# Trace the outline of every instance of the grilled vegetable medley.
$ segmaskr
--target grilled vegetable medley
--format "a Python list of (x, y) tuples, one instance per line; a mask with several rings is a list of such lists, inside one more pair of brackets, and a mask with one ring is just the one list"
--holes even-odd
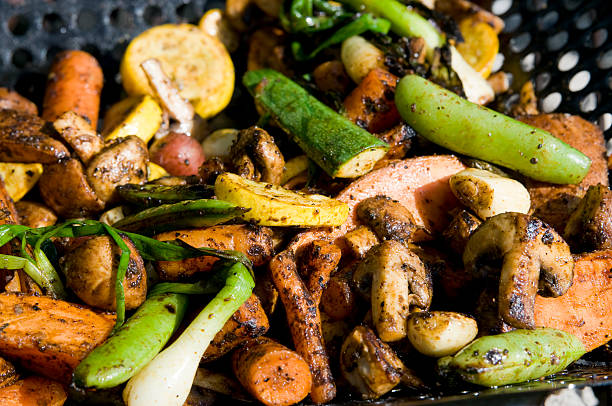
[(120, 65), (124, 96), (109, 107), (100, 102), (105, 78), (96, 57), (79, 50), (64, 50), (52, 62), (41, 107), (8, 88), (0, 88), (0, 405), (111, 404), (133, 406), (223, 404), (238, 400), (284, 405), (379, 398), (398, 388), (413, 397), (518, 383), (560, 372), (584, 355), (610, 359), (604, 348), (612, 336), (612, 199), (603, 134), (598, 127), (575, 115), (539, 113), (530, 82), (510, 85), (510, 76), (494, 66), (503, 22), (487, 10), (467, 0), (227, 0), (225, 10), (209, 10), (197, 24), (167, 24), (151, 28), (130, 41)]

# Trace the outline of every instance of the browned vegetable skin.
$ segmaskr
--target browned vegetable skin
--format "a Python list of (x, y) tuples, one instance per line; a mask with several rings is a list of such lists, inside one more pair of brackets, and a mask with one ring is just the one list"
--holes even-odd
[(59, 53), (54, 60), (49, 72), (43, 104), (42, 119), (49, 121), (54, 121), (65, 112), (72, 111), (88, 120), (93, 128), (97, 128), (101, 92), (104, 80), (102, 71), (96, 59), (85, 51), (71, 50)]
[(249, 341), (242, 347), (234, 352), (232, 359), (232, 364), (235, 375), (248, 392), (259, 401), (269, 406), (288, 406), (299, 402), (307, 396), (312, 386), (312, 377), (308, 365), (300, 355), (266, 337), (261, 337)]
[[(463, 260), (466, 270), (476, 276), (485, 276), (490, 272), (500, 271), (498, 302), (500, 319), (516, 328), (532, 328), (536, 326), (534, 316), (534, 303), (538, 290), (543, 295), (556, 297), (565, 294), (572, 284), (574, 264), (568, 245), (552, 228), (538, 219), (524, 214), (508, 212), (487, 219), (471, 236), (464, 251)], [(499, 259), (503, 262), (500, 269), (494, 262)]]
[(535, 302), (534, 318), (536, 326), (549, 327), (563, 330), (576, 336), (583, 342), (588, 352), (612, 340), (612, 250), (605, 250), (575, 256), (574, 276), (572, 285), (564, 295), (554, 298), (536, 297)]
[(106, 204), (114, 202), (119, 199), (115, 187), (128, 183), (133, 184), (141, 184), (147, 181), (147, 164), (149, 159), (147, 147), (141, 139), (135, 136), (129, 136), (116, 139), (109, 144), (90, 161), (86, 171), (87, 179), (98, 198)]
[(4, 181), (0, 176), (0, 224), (17, 224), (19, 223), (17, 210), (14, 203), (11, 198), (6, 191)]
[(38, 114), (38, 110), (35, 104), (26, 98), (22, 96), (18, 93), (9, 89), (4, 87), (0, 87), (0, 110), (14, 110), (19, 112), (36, 116)]
[(324, 240), (318, 240), (309, 245), (302, 251), (298, 261), (298, 265), (302, 278), (306, 280), (306, 286), (318, 308), (322, 294), (329, 281), (331, 273), (335, 270), (341, 258), (341, 251), (339, 247), (332, 243)]
[(498, 34), (504, 29), (504, 21), (499, 17), (481, 7), (473, 2), (466, 0), (437, 0), (434, 2), (436, 11), (449, 15), (458, 21), (466, 17), (474, 15), (478, 21), (481, 21), (488, 24), (495, 29), (496, 33)]
[(333, 320), (342, 320), (348, 318), (353, 315), (357, 308), (357, 300), (351, 286), (352, 277), (357, 264), (352, 264), (343, 268), (331, 276), (326, 288), (323, 292), (320, 305), (322, 310)]
[(312, 388), (310, 394), (313, 402), (319, 404), (328, 402), (336, 396), (336, 389), (321, 334), (320, 317), (315, 303), (297, 272), (296, 262), (292, 251), (286, 250), (274, 257), (269, 264), (273, 281), (278, 291), (286, 311), (288, 322), (296, 351), (307, 361), (312, 377)]
[(412, 143), (411, 140), (414, 134), (405, 124), (401, 123), (385, 132), (377, 134), (380, 139), (387, 143), (390, 147), (387, 153), (383, 158), (383, 160), (403, 159), (410, 148)]
[(279, 28), (271, 27), (265, 27), (256, 31), (250, 36), (249, 45), (249, 49), (247, 59), (247, 70), (256, 70), (264, 68), (271, 68), (291, 77), (292, 73), (287, 66), (285, 61), (288, 56), (287, 52), (286, 41), (286, 35), (284, 31)]
[(377, 68), (370, 71), (354, 90), (350, 93), (344, 101), (347, 117), (361, 127), (373, 133), (381, 132), (389, 129), (394, 126), (400, 121), (400, 117), (394, 101), (394, 93), (398, 78), (390, 73), (381, 69)]
[(313, 79), (318, 88), (323, 92), (336, 92), (343, 96), (347, 91), (352, 83), (344, 68), (344, 66), (340, 60), (332, 60), (332, 61), (328, 61), (321, 64), (316, 67), (313, 72)]
[(374, 399), (383, 395), (400, 383), (405, 367), (401, 361), (389, 346), (380, 340), (371, 329), (363, 326), (357, 326), (346, 338), (341, 349), (340, 366), (343, 376), (358, 393), (365, 399)]
[(427, 234), (423, 231), (422, 227), (417, 226), (411, 213), (402, 205), (398, 201), (382, 195), (364, 199), (357, 207), (357, 215), (360, 221), (368, 225), (381, 240), (395, 240), (404, 244), (409, 243), (416, 239), (423, 240), (428, 238)]
[(0, 339), (0, 352), (9, 359), (14, 360), (27, 369), (48, 377), (66, 383), (70, 382), (72, 371), (87, 354), (108, 337), (114, 325), (114, 316), (98, 314), (84, 307), (58, 300), (48, 298), (5, 293), (0, 295), (0, 325), (4, 326)]
[(39, 184), (40, 192), (44, 202), (60, 216), (66, 218), (72, 218), (89, 217), (103, 210), (104, 204), (97, 196), (86, 178), (82, 164), (77, 159), (68, 159), (54, 164), (45, 165)]
[(522, 117), (520, 120), (530, 125), (544, 129), (563, 141), (587, 155), (592, 162), (589, 172), (579, 185), (556, 185), (528, 180), (526, 180), (526, 186), (530, 194), (532, 206), (532, 214), (550, 225), (558, 232), (563, 232), (568, 218), (577, 206), (589, 187), (599, 184), (608, 186), (608, 172), (606, 159), (603, 133), (597, 126), (577, 116), (557, 113)]
[(462, 255), (465, 249), (465, 247), (470, 236), (482, 222), (480, 219), (471, 213), (465, 210), (460, 210), (453, 218), (447, 229), (443, 232), (443, 236), (454, 252), (460, 255)]
[(36, 228), (50, 226), (55, 224), (57, 220), (57, 217), (51, 209), (43, 204), (36, 202), (20, 200), (20, 201), (16, 203), (16, 207), (19, 217), (20, 223), (29, 227)]
[(273, 138), (264, 130), (255, 126), (240, 131), (237, 139), (231, 149), (230, 154), (235, 173), (250, 180), (260, 181), (279, 185), (283, 174), (285, 162), (282, 154), (274, 142)]
[(212, 341), (207, 348), (202, 358), (203, 362), (211, 361), (221, 357), (229, 352), (237, 346), (250, 339), (256, 338), (266, 333), (269, 328), (269, 321), (261, 305), (259, 298), (253, 293), (248, 300), (239, 308), (225, 324), (221, 330), (217, 333)]
[(0, 389), (13, 384), (18, 380), (19, 376), (14, 366), (9, 362), (3, 358), (0, 358)]
[(361, 226), (347, 233), (344, 237), (344, 243), (349, 252), (356, 258), (362, 259), (371, 248), (379, 243), (379, 239), (368, 226)]
[[(115, 283), (119, 259), (122, 251), (114, 242), (110, 236), (104, 236), (96, 236), (87, 240), (62, 258), (61, 263), (66, 279), (67, 286), (84, 302), (91, 306), (105, 310), (112, 311), (116, 310), (116, 302)], [(125, 298), (125, 308), (129, 310), (138, 308), (146, 299), (147, 287), (147, 277), (143, 260), (133, 244), (126, 236), (122, 238), (131, 251), (127, 269), (123, 283)]]
[(63, 140), (70, 145), (81, 161), (86, 164), (97, 154), (101, 151), (104, 146), (104, 142), (102, 138), (92, 127), (90, 123), (81, 116), (71, 111), (69, 111), (59, 116), (53, 123), (53, 126)]
[(0, 403), (4, 406), (62, 406), (67, 398), (67, 393), (63, 386), (59, 383), (49, 379), (35, 376), (31, 376), (17, 382), (12, 385), (0, 389)]
[(587, 252), (597, 250), (604, 250), (612, 248), (612, 191), (606, 186), (599, 184), (600, 185), (590, 187), (568, 220), (563, 235), (574, 252)]
[(0, 110), (0, 162), (14, 162), (50, 164), (69, 157), (69, 153), (66, 147), (59, 141), (54, 139), (43, 130), (45, 122), (36, 116), (19, 112), (12, 110)]
[[(201, 229), (172, 231), (159, 234), (155, 238), (161, 241), (169, 241), (177, 239), (195, 247), (205, 247), (219, 249), (236, 250), (244, 253), (256, 266), (260, 266), (268, 262), (272, 255), (273, 249), (273, 234), (270, 228), (247, 225), (222, 225)], [(203, 256), (198, 258), (194, 258), (177, 261), (160, 261), (156, 263), (156, 268), (163, 280), (185, 280), (200, 272), (205, 272), (211, 269), (216, 259), (211, 257)]]

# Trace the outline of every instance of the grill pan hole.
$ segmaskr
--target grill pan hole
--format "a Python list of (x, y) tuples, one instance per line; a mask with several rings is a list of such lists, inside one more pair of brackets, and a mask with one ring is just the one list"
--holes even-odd
[(521, 15), (518, 13), (516, 13), (511, 15), (504, 19), (505, 26), (503, 31), (506, 33), (510, 33), (515, 31), (521, 25), (522, 19)]
[(179, 19), (179, 21), (184, 22), (193, 23), (197, 23), (199, 16), (197, 12), (193, 3), (186, 3), (181, 5), (176, 8), (176, 14)]
[(46, 60), (50, 62), (52, 61), (59, 52), (63, 51), (63, 49), (59, 47), (54, 46), (50, 46), (47, 50), (46, 55)]
[(116, 8), (111, 11), (110, 17), (110, 21), (113, 26), (117, 28), (123, 29), (127, 29), (132, 27), (133, 23), (133, 17), (127, 10), (120, 8)]
[(11, 33), (16, 36), (22, 36), (26, 34), (30, 26), (30, 22), (29, 22), (28, 18), (23, 15), (18, 14), (11, 17), (8, 21), (8, 28)]
[(523, 57), (520, 62), (521, 68), (524, 72), (531, 72), (539, 62), (540, 58), (540, 54), (533, 52), (531, 52)]
[(560, 31), (547, 39), (547, 48), (551, 51), (557, 51), (561, 49), (567, 43), (568, 39), (568, 33), (565, 31)]
[(509, 45), (512, 52), (516, 53), (520, 53), (526, 49), (529, 45), (531, 41), (531, 35), (527, 32), (520, 34), (510, 40)]
[(498, 15), (502, 15), (506, 13), (512, 6), (513, 2), (512, 0), (495, 0), (492, 4), (491, 9), (494, 14)]
[(594, 110), (597, 108), (598, 102), (599, 97), (597, 92), (591, 92), (585, 96), (579, 103), (581, 111), (586, 113)]
[(543, 72), (539, 74), (538, 74), (535, 80), (536, 88), (537, 91), (540, 91), (544, 89), (549, 85), (551, 78), (551, 74), (547, 72)]
[(570, 70), (575, 67), (579, 60), (580, 56), (578, 52), (573, 50), (563, 54), (559, 59), (557, 66), (561, 72), (565, 72)]
[(67, 31), (67, 26), (63, 18), (59, 14), (55, 13), (50, 13), (43, 16), (43, 29), (48, 32), (53, 34), (64, 33)]
[(559, 17), (559, 13), (558, 12), (553, 10), (554, 11), (550, 11), (537, 19), (537, 26), (540, 31), (545, 31), (554, 26), (557, 22)]
[(602, 131), (606, 131), (612, 127), (612, 114), (610, 113), (603, 113), (598, 120), (598, 124), (600, 127)]
[(12, 56), (11, 61), (14, 66), (18, 68), (24, 68), (31, 64), (33, 60), (33, 54), (28, 50), (23, 48), (19, 48), (14, 51)]
[(577, 92), (585, 88), (588, 84), (590, 80), (590, 71), (582, 70), (574, 75), (570, 80), (568, 86), (569, 90), (573, 92)]
[(92, 31), (96, 27), (98, 23), (98, 19), (97, 15), (93, 12), (89, 10), (82, 10), (79, 14), (77, 21), (78, 28), (84, 31)]
[(579, 16), (575, 23), (576, 27), (577, 28), (581, 30), (585, 29), (591, 26), (595, 19), (597, 14), (595, 10), (593, 9), (592, 9), (588, 11)]
[(546, 9), (548, 7), (547, 0), (528, 0), (527, 3), (527, 9), (531, 11), (537, 11)]
[(601, 28), (595, 31), (587, 37), (586, 45), (589, 47), (593, 48), (597, 48), (604, 44), (605, 43), (608, 36), (608, 32), (605, 28)]
[(541, 110), (546, 113), (549, 113), (554, 111), (558, 108), (562, 101), (562, 95), (558, 92), (553, 92), (544, 97), (541, 102)]
[(597, 59), (597, 66), (601, 69), (608, 69), (612, 68), (612, 48), (606, 51), (600, 55)]
[(572, 11), (578, 8), (583, 1), (584, 0), (564, 0), (563, 3), (566, 9), (570, 11)]
[(150, 26), (158, 25), (163, 22), (163, 16), (162, 11), (160, 7), (151, 5), (146, 7), (143, 13), (143, 18), (146, 24)]

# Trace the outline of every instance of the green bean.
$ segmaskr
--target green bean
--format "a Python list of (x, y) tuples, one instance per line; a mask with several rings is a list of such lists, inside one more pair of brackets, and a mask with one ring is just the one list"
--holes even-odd
[(181, 294), (166, 293), (150, 296), (117, 332), (113, 335), (100, 346), (93, 350), (76, 368), (73, 375), (73, 381), (77, 387), (103, 389), (114, 387), (128, 380), (157, 355), (168, 341), (182, 320), (187, 306), (187, 296)]
[(395, 99), (396, 105), (403, 119), (421, 135), (431, 141), (453, 151), (515, 170), (528, 177), (541, 181), (561, 184), (578, 183), (587, 175), (591, 162), (587, 156), (545, 131), (520, 122), (502, 114), (470, 102), (447, 90), (431, 82), (416, 75), (407, 75), (399, 83), (396, 89)]
[(458, 374), (463, 380), (476, 384), (490, 387), (522, 382), (560, 372), (573, 362), (580, 358), (586, 351), (581, 341), (575, 336), (566, 332), (549, 328), (540, 328), (532, 330), (520, 329), (497, 335), (480, 337), (451, 358), (447, 357), (441, 358), (438, 362), (438, 368), (444, 374)]
[(151, 184), (140, 185), (136, 184), (125, 184), (117, 187), (116, 190), (123, 199), (129, 202), (140, 206), (149, 207), (158, 206), (162, 204), (176, 203), (181, 201), (211, 198), (214, 194), (214, 189), (212, 186), (199, 184), (170, 186)]

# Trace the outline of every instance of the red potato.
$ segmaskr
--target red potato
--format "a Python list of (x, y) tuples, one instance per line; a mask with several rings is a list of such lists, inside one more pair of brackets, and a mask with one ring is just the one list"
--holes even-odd
[(155, 142), (150, 149), (150, 153), (151, 161), (161, 166), (172, 175), (177, 176), (182, 176), (197, 175), (199, 167), (205, 162), (205, 156), (203, 150), (199, 142), (195, 139), (185, 134), (172, 132), (165, 137)]
[(95, 58), (86, 52), (74, 50), (59, 53), (50, 69), (43, 104), (42, 119), (49, 121), (54, 121), (61, 115), (69, 111), (73, 111), (88, 120), (93, 128), (96, 128), (99, 114), (100, 98), (104, 77), (100, 66)]

